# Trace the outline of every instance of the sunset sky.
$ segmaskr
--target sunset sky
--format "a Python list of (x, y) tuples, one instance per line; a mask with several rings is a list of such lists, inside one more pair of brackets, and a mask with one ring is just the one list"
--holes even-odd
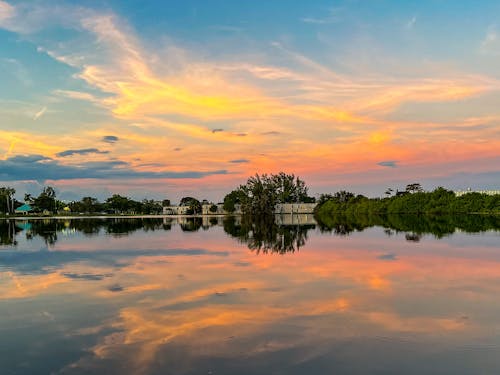
[(0, 1), (0, 185), (16, 187), (18, 200), (25, 192), (38, 193), (43, 185), (55, 185), (59, 198), (71, 200), (87, 195), (104, 198), (115, 192), (137, 198), (171, 198), (174, 202), (186, 194), (217, 201), (252, 174), (284, 171), (298, 175), (308, 182), (312, 195), (344, 189), (372, 196), (381, 196), (387, 187), (402, 188), (408, 183), (419, 182), (428, 190), (440, 185), (454, 189), (487, 189), (500, 188), (500, 1), (322, 1), (263, 0), (105, 1)]

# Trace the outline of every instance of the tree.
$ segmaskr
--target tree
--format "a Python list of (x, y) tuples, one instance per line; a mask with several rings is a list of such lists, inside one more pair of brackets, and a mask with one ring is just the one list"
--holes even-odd
[(84, 212), (93, 213), (97, 211), (99, 211), (100, 205), (99, 201), (95, 198), (91, 197), (83, 197), (81, 201), (81, 205), (83, 213)]
[(348, 202), (356, 196), (352, 193), (344, 190), (338, 192), (333, 195), (333, 199), (335, 200), (339, 203), (346, 203)]
[(408, 193), (412, 193), (423, 192), (423, 189), (420, 183), (413, 183), (407, 185), (405, 191)]
[(218, 208), (217, 205), (213, 204), (212, 204), (209, 209), (210, 212), (213, 213), (217, 213)]
[(294, 203), (303, 202), (306, 200), (311, 200), (308, 196), (308, 189), (304, 181), (297, 177), (293, 174), (288, 174), (281, 172), (276, 175), (271, 175), (271, 180), (274, 185), (278, 203)]
[(56, 194), (54, 189), (50, 186), (45, 186), (42, 191), (38, 197), (34, 199), (34, 205), (38, 210), (43, 211), (52, 211), (56, 210)]
[(247, 182), (231, 192), (224, 199), (224, 209), (228, 212), (234, 212), (236, 204), (241, 204), (242, 213), (252, 215), (270, 215), (274, 213), (276, 203), (297, 203), (306, 201), (311, 202), (315, 200), (307, 195), (308, 189), (305, 184), (300, 178), (282, 172), (275, 175), (269, 175), (265, 174), (261, 175), (257, 174), (248, 178)]
[(239, 188), (237, 189), (232, 191), (224, 197), (223, 206), (224, 211), (229, 212), (227, 213), (232, 213), (236, 210), (236, 206), (237, 204), (241, 204), (244, 199), (245, 199), (244, 194), (244, 192)]
[(162, 207), (169, 207), (171, 205), (171, 201), (168, 199), (164, 199), (162, 202)]
[(31, 194), (27, 193), (25, 193), (24, 198), (25, 203), (28, 204), (34, 204), (34, 199)]
[(14, 199), (13, 197), (15, 193), (16, 192), (14, 188), (8, 187), (1, 187), (0, 190), (0, 198), (2, 202), (2, 203), (1, 207), (5, 201), (5, 205), (3, 210), (2, 211), (6, 213), (11, 213), (14, 209)]
[(122, 196), (118, 194), (114, 194), (114, 195), (106, 200), (106, 205), (111, 209), (119, 213), (127, 212), (133, 210), (136, 206), (134, 201), (127, 197)]
[(159, 203), (153, 200), (149, 200), (145, 199), (142, 201), (142, 205), (141, 210), (144, 214), (159, 214), (163, 211), (162, 204)]
[(180, 202), (180, 206), (187, 206), (189, 207), (187, 213), (190, 214), (198, 214), (202, 212), (202, 207), (200, 201), (192, 197), (183, 197)]

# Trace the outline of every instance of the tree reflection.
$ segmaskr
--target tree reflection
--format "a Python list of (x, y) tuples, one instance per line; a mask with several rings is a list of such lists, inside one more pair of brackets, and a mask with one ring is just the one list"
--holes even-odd
[[(61, 236), (77, 233), (87, 236), (108, 235), (115, 237), (126, 236), (137, 231), (169, 231), (177, 223), (183, 232), (194, 232), (201, 229), (208, 230), (213, 227), (222, 225), (226, 233), (244, 243), (253, 251), (267, 253), (282, 253), (294, 252), (304, 246), (308, 238), (307, 232), (316, 227), (309, 218), (291, 217), (266, 215), (257, 217), (243, 216), (230, 216), (223, 219), (213, 217), (167, 218), (108, 218), (55, 220), (51, 219), (23, 220), (0, 220), (0, 245), (15, 246), (19, 235), (23, 233), (28, 241), (39, 236), (48, 247), (54, 246)], [(436, 216), (426, 215), (335, 215), (327, 217), (324, 221), (318, 220), (318, 226), (321, 231), (343, 236), (375, 226), (384, 228), (384, 233), (389, 236), (402, 232), (408, 242), (419, 242), (424, 234), (431, 234), (438, 238), (454, 234), (457, 230), (469, 233), (476, 233), (489, 230), (500, 230), (500, 216), (476, 215), (463, 215), (459, 216), (445, 215)]]
[(187, 232), (194, 232), (199, 230), (202, 226), (202, 218), (200, 217), (192, 217), (188, 218), (183, 218), (180, 224), (182, 231)]
[(16, 246), (17, 244), (16, 238), (16, 234), (23, 229), (17, 226), (16, 226), (14, 221), (8, 220), (2, 220), (0, 223), (0, 245), (5, 245)]
[(249, 249), (258, 253), (277, 253), (281, 254), (295, 252), (305, 245), (307, 238), (307, 231), (316, 227), (312, 224), (306, 225), (276, 225), (274, 216), (268, 215), (253, 217), (244, 216), (240, 218), (234, 217), (226, 217), (223, 222), (224, 231), (241, 242), (247, 244)]
[(418, 242), (421, 238), (423, 234), (431, 234), (438, 238), (450, 235), (454, 233), (458, 230), (468, 233), (476, 233), (489, 230), (500, 230), (500, 217), (493, 215), (344, 215), (340, 214), (331, 216), (322, 220), (317, 218), (319, 227), (322, 232), (332, 232), (337, 235), (348, 235), (355, 231), (362, 231), (371, 227), (377, 226), (385, 228), (384, 232), (390, 237), (395, 232), (402, 232), (406, 233), (405, 238), (409, 241), (414, 242)]
[(27, 240), (31, 240), (37, 237), (41, 237), (47, 246), (54, 246), (62, 233), (75, 232), (81, 233), (86, 236), (95, 236), (103, 232), (114, 237), (125, 236), (138, 230), (149, 231), (163, 230), (164, 231), (171, 230), (172, 224), (172, 219), (140, 218), (123, 218), (101, 219), (81, 219), (59, 220), (48, 219), (38, 220), (21, 220), (17, 221), (7, 220), (0, 220), (0, 245), (17, 245), (16, 236), (23, 231)]

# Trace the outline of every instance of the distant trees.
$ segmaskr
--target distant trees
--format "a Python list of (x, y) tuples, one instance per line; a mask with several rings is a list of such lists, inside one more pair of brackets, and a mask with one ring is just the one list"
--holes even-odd
[(159, 214), (163, 212), (163, 208), (161, 204), (153, 200), (150, 200), (144, 199), (141, 206), (140, 211), (141, 212), (145, 214)]
[(106, 201), (105, 207), (110, 210), (112, 210), (117, 213), (132, 213), (141, 212), (137, 209), (140, 209), (140, 203), (133, 200), (127, 197), (118, 194), (114, 194), (109, 198)]
[(339, 192), (332, 195), (324, 195), (320, 197), (319, 203), (316, 209), (316, 216), (320, 218), (340, 213), (351, 214), (432, 214), (459, 213), (500, 213), (500, 195), (489, 195), (477, 193), (469, 193), (456, 198), (454, 191), (439, 187), (430, 192), (424, 192), (420, 184), (409, 184), (405, 190), (397, 193), (393, 196), (381, 199), (377, 198), (370, 199), (361, 195), (355, 196), (351, 193)]

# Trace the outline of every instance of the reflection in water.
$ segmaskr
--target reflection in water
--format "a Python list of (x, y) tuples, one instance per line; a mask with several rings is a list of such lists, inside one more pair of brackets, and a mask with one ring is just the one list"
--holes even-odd
[(384, 232), (388, 237), (400, 232), (405, 233), (405, 240), (412, 242), (419, 242), (424, 234), (431, 234), (438, 238), (450, 235), (458, 231), (469, 233), (476, 233), (491, 230), (500, 230), (500, 217), (484, 215), (437, 216), (415, 215), (391, 215), (387, 216), (369, 215), (350, 216), (342, 215), (332, 216), (323, 221), (315, 222), (310, 215), (277, 215), (273, 217), (248, 218), (239, 216), (217, 217), (146, 218), (103, 218), (55, 220), (51, 219), (31, 220), (0, 220), (0, 245), (16, 245), (18, 236), (22, 234), (29, 240), (38, 237), (42, 238), (48, 247), (54, 246), (62, 233), (77, 232), (89, 237), (105, 234), (117, 237), (129, 235), (137, 231), (170, 231), (173, 225), (179, 225), (183, 232), (196, 232), (201, 229), (208, 230), (213, 227), (223, 227), (225, 232), (258, 253), (282, 253), (293, 252), (303, 247), (307, 240), (307, 232), (318, 227), (321, 231), (340, 236), (344, 236), (376, 226), (385, 227)]
[(458, 230), (468, 233), (476, 233), (491, 230), (500, 230), (500, 215), (464, 215), (441, 215), (437, 216), (427, 215), (337, 215), (324, 218), (317, 222), (321, 231), (331, 232), (337, 235), (347, 235), (355, 231), (362, 231), (371, 227), (378, 226), (386, 228), (385, 233), (390, 236), (393, 229), (397, 232), (407, 232), (406, 238), (410, 241), (419, 241), (422, 234), (432, 234), (438, 238), (452, 234)]
[[(500, 366), (500, 283), (499, 232), (487, 232), (474, 236), (461, 232), (442, 239), (427, 238), (425, 244), (405, 242), (406, 236), (414, 242), (422, 235), (415, 226), (400, 234), (401, 228), (378, 228), (346, 236), (356, 224), (343, 223), (336, 236), (321, 233), (311, 225), (287, 225), (280, 219), (251, 222), (239, 217), (214, 218), (30, 221), (2, 221), (2, 247), (0, 251), (0, 366), (2, 374), (220, 374), (385, 374), (495, 374)], [(256, 252), (287, 253), (304, 248), (292, 256), (256, 256)], [(50, 250), (41, 252), (38, 245), (51, 244)]]
[(289, 252), (294, 252), (304, 246), (307, 240), (307, 231), (315, 228), (315, 224), (301, 225), (277, 225), (274, 217), (265, 216), (252, 219), (247, 217), (229, 217), (224, 220), (224, 229), (226, 233), (240, 240), (240, 242), (247, 244), (249, 249), (253, 251), (266, 253), (270, 252), (283, 254)]

